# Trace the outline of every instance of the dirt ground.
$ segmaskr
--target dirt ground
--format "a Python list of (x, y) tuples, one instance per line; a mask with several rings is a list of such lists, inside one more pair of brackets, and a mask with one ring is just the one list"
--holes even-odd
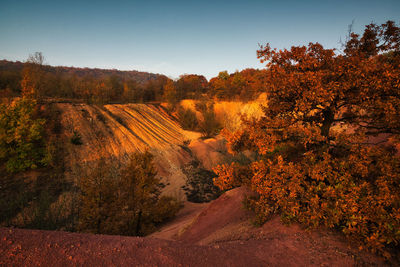
[(183, 209), (175, 220), (166, 225), (158, 232), (144, 238), (47, 231), (5, 228), (0, 228), (0, 266), (141, 266), (384, 266), (389, 265), (380, 258), (372, 254), (359, 250), (340, 235), (327, 231), (307, 231), (296, 225), (284, 226), (277, 217), (273, 218), (261, 227), (255, 227), (249, 222), (250, 214), (242, 208), (241, 201), (246, 190), (239, 188), (228, 192), (209, 204), (189, 204)]

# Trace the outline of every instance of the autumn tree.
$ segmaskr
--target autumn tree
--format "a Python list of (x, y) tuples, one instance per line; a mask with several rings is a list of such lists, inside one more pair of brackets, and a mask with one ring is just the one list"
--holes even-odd
[(242, 85), (236, 89), (236, 95), (238, 95), (240, 100), (251, 100), (256, 98), (262, 93), (265, 91), (266, 82), (265, 80), (266, 76), (265, 74), (266, 70), (262, 70), (254, 69), (248, 68), (250, 69), (245, 69), (241, 71), (240, 72), (240, 76), (243, 81), (240, 85)]
[(39, 117), (36, 110), (37, 104), (35, 100), (27, 97), (17, 99), (13, 100), (11, 104), (0, 104), (0, 163), (4, 162), (8, 172), (17, 172), (29, 169), (35, 169), (39, 167), (47, 165), (49, 161), (49, 156), (46, 150), (46, 143), (44, 139), (44, 128), (45, 120)]
[(229, 84), (229, 77), (230, 77), (227, 71), (221, 71), (217, 77), (211, 79), (209, 83), (212, 91), (212, 94), (216, 96), (219, 99), (227, 99), (229, 95), (229, 91), (228, 91), (230, 87)]
[(128, 164), (123, 170), (121, 175), (122, 179), (120, 188), (124, 190), (121, 193), (122, 202), (125, 206), (122, 210), (122, 219), (125, 218), (126, 225), (122, 228), (124, 233), (131, 235), (145, 235), (155, 230), (155, 227), (162, 222), (174, 216), (181, 206), (176, 199), (166, 196), (161, 196), (161, 191), (164, 186), (161, 182), (160, 178), (156, 176), (157, 173), (154, 164), (154, 157), (150, 152), (146, 151), (145, 153), (136, 153), (132, 155)]
[(208, 85), (207, 79), (203, 76), (201, 75), (189, 74), (185, 74), (187, 75), (183, 75), (177, 80), (176, 85), (177, 90), (178, 94), (178, 99), (183, 99), (187, 98), (192, 99), (196, 99), (200, 98), (202, 94), (206, 92)]
[(217, 119), (214, 109), (214, 102), (210, 102), (203, 101), (196, 103), (196, 109), (200, 111), (202, 116), (202, 118), (200, 121), (198, 126), (202, 134), (202, 136), (207, 138), (210, 137), (214, 136), (218, 134), (222, 128), (221, 122)]
[(174, 109), (179, 101), (177, 89), (175, 84), (174, 81), (170, 80), (168, 80), (166, 84), (164, 86), (164, 100), (167, 101), (168, 104), (170, 109)]
[(159, 75), (156, 80), (150, 80), (145, 83), (143, 89), (141, 93), (142, 99), (143, 102), (156, 101), (162, 101), (164, 98), (164, 91), (167, 84), (168, 83), (173, 80), (163, 75)]
[(106, 80), (106, 86), (109, 92), (109, 101), (120, 101), (122, 97), (124, 89), (123, 84), (118, 76), (114, 75), (110, 75)]
[(22, 82), (21, 80), (22, 95), (36, 98), (40, 97), (43, 93), (43, 82), (44, 74), (43, 68), (44, 58), (41, 52), (37, 52), (32, 55), (30, 55), (23, 69), (22, 74)]
[(220, 72), (218, 76), (211, 79), (209, 83), (210, 89), (208, 93), (218, 99), (227, 100), (239, 100), (246, 101), (251, 100), (257, 98), (259, 94), (263, 92), (265, 88), (265, 70), (249, 69), (246, 69), (230, 74), (226, 71)]
[(20, 72), (8, 70), (4, 69), (6, 70), (0, 70), (0, 97), (5, 97), (18, 94), (21, 92), (21, 84), (20, 82), (21, 76)]
[(127, 101), (127, 89), (129, 92), (129, 97), (132, 97), (134, 102), (162, 101), (163, 97), (163, 88), (166, 82), (169, 78), (163, 75), (133, 71), (124, 71), (101, 69), (97, 69), (66, 67), (53, 67), (48, 65), (44, 65), (44, 56), (39, 52), (29, 56), (25, 63), (0, 60), (0, 97), (5, 97), (21, 95), (28, 95), (37, 99), (45, 97), (55, 97), (81, 99), (87, 102), (109, 103), (114, 102)]
[(362, 36), (352, 33), (342, 54), (333, 49), (326, 49), (318, 43), (311, 43), (307, 46), (294, 46), (289, 50), (276, 50), (267, 45), (261, 46), (257, 53), (262, 62), (267, 62), (265, 85), (268, 101), (263, 109), (265, 114), (261, 119), (245, 121), (246, 128), (233, 133), (226, 133), (229, 147), (232, 152), (250, 148), (262, 155), (263, 159), (246, 166), (236, 164), (220, 166), (215, 170), (220, 177), (214, 182), (222, 189), (245, 184), (249, 186), (257, 193), (257, 197), (248, 200), (248, 204), (258, 213), (258, 220), (261, 224), (274, 213), (280, 213), (284, 219), (298, 221), (310, 226), (322, 225), (340, 230), (371, 248), (389, 256), (388, 249), (396, 247), (400, 239), (400, 157), (396, 155), (400, 140), (400, 30), (392, 21), (380, 25), (368, 24)]
[(140, 102), (141, 99), (140, 94), (140, 89), (138, 85), (135, 81), (131, 80), (130, 80), (123, 82), (123, 89), (122, 98), (124, 102)]

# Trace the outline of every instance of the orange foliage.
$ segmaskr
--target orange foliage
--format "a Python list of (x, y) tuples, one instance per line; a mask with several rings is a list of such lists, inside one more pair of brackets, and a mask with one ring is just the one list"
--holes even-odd
[(219, 166), (215, 170), (219, 177), (214, 181), (222, 190), (248, 183), (258, 195), (248, 200), (251, 207), (256, 211), (260, 224), (274, 213), (280, 213), (284, 219), (298, 221), (310, 226), (322, 225), (340, 230), (363, 243), (368, 247), (389, 256), (388, 251), (398, 246), (400, 239), (400, 161), (396, 147), (400, 141), (400, 29), (391, 21), (379, 26), (372, 24), (367, 26), (362, 37), (352, 33), (342, 54), (332, 49), (325, 49), (318, 43), (278, 51), (267, 45), (260, 48), (258, 55), (262, 62), (268, 62), (265, 77), (269, 106), (264, 108), (265, 116), (258, 120), (245, 121), (246, 129), (233, 133), (225, 132), (230, 150), (254, 149), (260, 154), (261, 159), (248, 166)]
[(229, 75), (226, 71), (220, 72), (218, 76), (211, 79), (209, 83), (210, 87), (210, 93), (219, 99), (250, 100), (256, 98), (259, 93), (264, 89), (265, 75), (265, 71), (261, 70), (251, 69), (246, 69), (239, 72), (234, 73)]
[(179, 79), (176, 83), (177, 90), (179, 99), (196, 99), (200, 98), (202, 94), (206, 93), (206, 92), (208, 88), (208, 84), (207, 80), (204, 76), (200, 75), (190, 74), (184, 74), (186, 75), (181, 75)]

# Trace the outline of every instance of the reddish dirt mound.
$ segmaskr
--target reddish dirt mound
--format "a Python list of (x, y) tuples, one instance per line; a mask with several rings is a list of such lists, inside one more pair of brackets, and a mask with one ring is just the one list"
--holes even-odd
[(7, 266), (101, 266), (214, 266), (218, 265), (239, 266), (245, 266), (249, 263), (254, 266), (265, 265), (259, 258), (249, 258), (241, 252), (237, 245), (232, 246), (226, 249), (183, 244), (179, 242), (147, 238), (96, 235), (61, 232), (0, 228), (0, 266)]
[(187, 244), (176, 241), (171, 241), (149, 238), (126, 237), (69, 233), (63, 232), (15, 229), (0, 228), (0, 266), (124, 266), (353, 266), (359, 264), (377, 265), (382, 266), (384, 262), (361, 259), (357, 260), (353, 255), (346, 252), (338, 251), (332, 255), (332, 249), (325, 251), (326, 246), (322, 247), (314, 247), (313, 251), (306, 247), (301, 248), (301, 240), (298, 241), (297, 249), (286, 242), (278, 242), (273, 239), (262, 240), (234, 241), (221, 243), (210, 246), (202, 246)]
[[(64, 161), (66, 168), (66, 180), (75, 182), (81, 178), (83, 169), (95, 165), (100, 158), (118, 158), (123, 163), (132, 152), (149, 150), (155, 157), (155, 163), (159, 175), (167, 186), (163, 191), (166, 195), (171, 195), (185, 200), (184, 192), (181, 188), (186, 183), (186, 178), (181, 169), (183, 165), (191, 161), (191, 155), (181, 147), (185, 141), (199, 138), (201, 134), (183, 130), (178, 123), (159, 106), (147, 104), (123, 104), (106, 105), (101, 107), (93, 105), (84, 104), (54, 103), (55, 107), (62, 112), (61, 120), (62, 132), (59, 142), (63, 144), (65, 155)], [(75, 133), (80, 133), (82, 145), (71, 144), (70, 139)]]
[(190, 243), (204, 244), (209, 242), (210, 237), (222, 229), (227, 227), (230, 228), (243, 222), (247, 221), (250, 216), (249, 212), (244, 209), (242, 202), (244, 193), (247, 191), (242, 187), (227, 192), (213, 202), (198, 215), (184, 233), (178, 239)]
[[(160, 238), (171, 239), (178, 238), (182, 241), (163, 240), (150, 237), (145, 238), (97, 235), (47, 231), (0, 228), (0, 266), (24, 266), (41, 265), (64, 266), (68, 265), (95, 266), (123, 265), (128, 266), (286, 266), (356, 266), (360, 265), (377, 266), (385, 266), (384, 262), (374, 255), (359, 251), (340, 235), (327, 231), (307, 231), (296, 225), (284, 226), (277, 217), (273, 218), (261, 227), (255, 227), (250, 224), (249, 219), (250, 214), (242, 208), (241, 202), (246, 191), (243, 187), (228, 192), (209, 204), (189, 205), (175, 222), (168, 225), (160, 232), (153, 235)], [(183, 229), (187, 229), (181, 236), (170, 233), (177, 233)]]
[(158, 238), (168, 240), (177, 240), (181, 234), (185, 231), (186, 227), (192, 223), (193, 221), (202, 210), (210, 204), (208, 203), (199, 203), (185, 202), (183, 208), (179, 211), (174, 219), (168, 223), (167, 223), (158, 231), (151, 234), (150, 237)]

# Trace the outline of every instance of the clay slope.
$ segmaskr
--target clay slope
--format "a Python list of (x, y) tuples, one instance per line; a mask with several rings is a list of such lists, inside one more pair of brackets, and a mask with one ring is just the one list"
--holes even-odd
[(62, 112), (62, 123), (66, 136), (72, 136), (74, 130), (79, 132), (82, 137), (83, 146), (67, 146), (71, 153), (80, 158), (88, 160), (95, 159), (104, 155), (110, 155), (119, 156), (136, 151), (143, 151), (150, 148), (159, 149), (164, 149), (174, 145), (182, 144), (184, 140), (191, 137), (190, 133), (181, 129), (178, 124), (174, 121), (160, 108), (151, 105), (137, 104), (115, 105), (106, 105), (102, 107), (84, 104), (72, 104), (58, 103), (57, 106)]
[[(181, 186), (185, 184), (185, 178), (181, 170), (182, 166), (190, 160), (190, 154), (185, 150), (181, 146), (185, 140), (197, 139), (200, 134), (183, 130), (165, 111), (162, 107), (154, 105), (138, 104), (111, 105), (99, 106), (84, 104), (56, 103), (57, 108), (61, 111), (62, 136), (65, 150), (66, 175), (69, 180), (76, 181), (81, 176), (86, 165), (94, 164), (101, 158), (117, 158), (123, 162), (132, 152), (150, 150), (154, 156), (159, 175), (164, 178), (164, 183), (169, 184), (165, 192), (182, 198)], [(70, 142), (70, 138), (74, 135), (74, 132), (79, 133), (81, 137), (82, 145), (75, 145)]]

